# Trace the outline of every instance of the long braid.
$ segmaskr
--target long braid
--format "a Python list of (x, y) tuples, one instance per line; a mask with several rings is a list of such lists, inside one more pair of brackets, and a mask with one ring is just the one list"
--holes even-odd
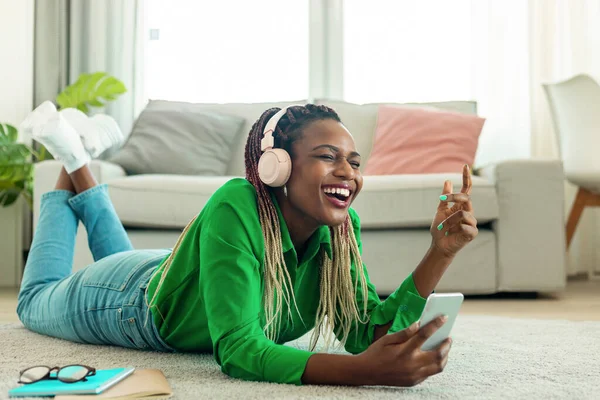
[[(353, 323), (363, 322), (367, 321), (367, 306), (368, 290), (362, 262), (353, 230), (348, 217), (345, 223), (338, 227), (330, 229), (333, 254), (332, 261), (325, 252), (321, 253), (322, 263), (320, 289), (320, 299), (310, 348), (315, 349), (320, 334), (324, 330), (327, 348), (332, 343), (334, 326), (337, 326), (341, 344), (346, 342)], [(289, 300), (296, 304), (292, 286), (284, 261), (279, 227), (280, 222), (267, 188), (258, 177), (258, 162), (262, 153), (260, 143), (266, 123), (279, 109), (266, 110), (252, 128), (246, 147), (246, 177), (256, 188), (258, 200), (259, 215), (265, 241), (265, 260), (264, 265), (265, 287), (263, 296), (266, 320), (265, 331), (271, 340), (277, 337), (272, 329), (278, 330), (281, 320), (282, 300), (286, 302), (289, 312), (291, 308)], [(337, 114), (328, 107), (309, 104), (303, 107), (291, 107), (280, 120), (274, 132), (275, 147), (283, 148), (290, 152), (291, 144), (301, 133), (301, 129), (313, 120), (330, 119), (339, 120)], [(359, 279), (363, 296), (363, 306), (362, 315), (358, 308), (357, 301), (358, 283)], [(352, 260), (356, 266), (355, 282), (352, 281), (351, 270)], [(284, 277), (284, 281), (274, 282), (270, 280)]]
[[(364, 268), (358, 247), (355, 235), (348, 217), (345, 223), (335, 228), (331, 228), (332, 234), (332, 249), (333, 261), (324, 252), (322, 255), (323, 260), (321, 273), (320, 294), (320, 300), (314, 329), (310, 341), (310, 349), (315, 350), (320, 335), (324, 332), (325, 349), (329, 348), (335, 337), (333, 333), (339, 338), (339, 342), (342, 347), (346, 342), (353, 324), (364, 323), (368, 322), (367, 308), (368, 291)], [(363, 310), (359, 310), (357, 302), (358, 286), (359, 280), (362, 293)], [(352, 260), (356, 268), (355, 279), (352, 283), (351, 268)]]
[[(262, 228), (265, 245), (264, 276), (264, 287), (263, 296), (266, 320), (265, 331), (270, 339), (276, 340), (280, 330), (283, 302), (288, 306), (288, 316), (291, 316), (291, 300), (296, 304), (292, 286), (291, 278), (285, 264), (283, 256), (283, 250), (279, 218), (267, 187), (260, 179), (258, 173), (258, 162), (262, 153), (261, 146), (262, 133), (267, 122), (278, 110), (272, 109), (264, 113), (253, 126), (247, 142), (245, 151), (246, 171), (246, 178), (256, 189), (260, 223)], [(282, 131), (279, 127), (275, 131)]]

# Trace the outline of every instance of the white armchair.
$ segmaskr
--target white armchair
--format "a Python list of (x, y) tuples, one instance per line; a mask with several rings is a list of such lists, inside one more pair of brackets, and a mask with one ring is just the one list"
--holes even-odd
[[(594, 79), (587, 75), (578, 75), (567, 80), (552, 84), (543, 85), (551, 110), (566, 178), (571, 183), (578, 187), (578, 191), (570, 212), (566, 226), (567, 250), (572, 240), (578, 223), (585, 207), (595, 207), (600, 206), (600, 158), (597, 153), (600, 148), (600, 86)], [(590, 278), (594, 278), (594, 271), (589, 271)]]

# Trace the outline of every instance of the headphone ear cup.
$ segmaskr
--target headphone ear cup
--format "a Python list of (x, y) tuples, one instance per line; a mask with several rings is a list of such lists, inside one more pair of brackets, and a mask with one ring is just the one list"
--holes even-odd
[(287, 182), (291, 174), (292, 163), (288, 152), (283, 149), (277, 148), (266, 150), (259, 159), (258, 168), (259, 177), (264, 184), (273, 187), (281, 187)]

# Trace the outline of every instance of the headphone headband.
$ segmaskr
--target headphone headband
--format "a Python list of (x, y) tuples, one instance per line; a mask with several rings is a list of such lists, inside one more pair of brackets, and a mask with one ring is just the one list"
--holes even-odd
[(263, 133), (263, 137), (261, 140), (261, 151), (265, 151), (274, 147), (274, 141), (273, 134), (276, 127), (279, 121), (287, 112), (288, 108), (296, 106), (297, 105), (290, 105), (284, 107), (271, 117), (265, 126)]

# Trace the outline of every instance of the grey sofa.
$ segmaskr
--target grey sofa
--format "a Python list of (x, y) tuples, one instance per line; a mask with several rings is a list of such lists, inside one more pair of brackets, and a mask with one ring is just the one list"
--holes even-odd
[[(459, 254), (438, 286), (438, 291), (458, 291), (468, 294), (488, 294), (505, 291), (555, 292), (563, 289), (566, 285), (563, 188), (564, 177), (561, 163), (554, 161), (515, 160), (482, 167), (473, 178), (472, 198), (480, 229), (478, 237)], [(243, 152), (247, 134), (252, 124), (266, 108), (292, 103), (254, 104), (198, 104), (154, 101), (146, 109), (175, 109), (181, 112), (212, 111), (243, 117), (246, 122), (233, 153), (226, 176), (196, 176), (144, 174), (128, 176), (120, 166), (104, 161), (93, 160), (91, 166), (98, 180), (108, 185), (111, 198), (135, 248), (172, 248), (184, 226), (196, 215), (217, 188), (232, 177), (244, 176)], [(448, 174), (365, 176), (363, 190), (353, 205), (361, 217), (364, 259), (373, 282), (382, 296), (391, 293), (416, 266), (422, 258), (431, 242), (429, 230), (444, 180), (451, 179), (459, 189), (462, 181), (460, 171)], [(359, 105), (341, 102), (316, 100), (334, 108), (353, 135), (365, 166), (372, 146), (377, 116), (377, 104)], [(57, 161), (37, 163), (35, 173), (34, 226), (38, 219), (40, 196), (53, 188), (60, 166)], [(80, 226), (76, 244), (74, 270), (80, 269), (92, 262), (85, 230)], [(476, 113), (476, 104), (471, 101), (406, 105), (435, 107), (467, 113)]]

